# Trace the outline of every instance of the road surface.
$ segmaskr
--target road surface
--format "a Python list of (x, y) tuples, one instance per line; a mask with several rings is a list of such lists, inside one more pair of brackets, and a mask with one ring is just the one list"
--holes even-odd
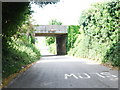
[(111, 70), (111, 69), (93, 62), (82, 59), (72, 57), (68, 56), (45, 56), (47, 57), (43, 57), (35, 64), (25, 72), (21, 74), (11, 82), (8, 86), (8, 88), (118, 88), (118, 72), (115, 70)]

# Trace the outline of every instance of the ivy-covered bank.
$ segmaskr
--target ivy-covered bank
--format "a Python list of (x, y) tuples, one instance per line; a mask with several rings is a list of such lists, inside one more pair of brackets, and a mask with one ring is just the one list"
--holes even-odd
[[(94, 59), (101, 61), (104, 63), (108, 63), (113, 65), (114, 66), (120, 66), (120, 0), (113, 0), (109, 2), (99, 3), (92, 5), (92, 7), (87, 10), (86, 10), (81, 14), (80, 21), (80, 27), (79, 31), (80, 33), (79, 35), (77, 31), (75, 36), (76, 40), (77, 41), (73, 42), (74, 44), (73, 46), (68, 53), (70, 55), (76, 56), (78, 57)], [(69, 43), (69, 40), (68, 41)]]
[(30, 20), (30, 16), (31, 12), (29, 3), (27, 2), (17, 2), (19, 3), (13, 2), (15, 3), (9, 2), (6, 2), (2, 3), (2, 77), (3, 79), (6, 78), (12, 74), (16, 73), (27, 65), (32, 63), (33, 62), (40, 59), (40, 53), (37, 49), (34, 44), (35, 43), (33, 33), (33, 27)]

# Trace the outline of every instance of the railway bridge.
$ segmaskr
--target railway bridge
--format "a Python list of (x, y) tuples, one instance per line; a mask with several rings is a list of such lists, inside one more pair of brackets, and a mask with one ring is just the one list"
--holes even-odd
[(67, 36), (67, 32), (68, 34), (67, 29), (68, 27), (64, 25), (39, 25), (41, 26), (37, 26), (33, 27), (35, 28), (35, 36), (51, 36), (56, 37), (57, 52), (57, 55), (66, 55), (66, 48)]

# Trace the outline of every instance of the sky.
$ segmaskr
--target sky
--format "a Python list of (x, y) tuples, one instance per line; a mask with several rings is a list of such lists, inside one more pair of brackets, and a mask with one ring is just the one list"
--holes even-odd
[(35, 12), (32, 14), (32, 18), (35, 20), (33, 24), (45, 25), (49, 25), (49, 21), (54, 20), (52, 19), (56, 19), (61, 22), (62, 22), (63, 25), (79, 25), (79, 19), (82, 11), (90, 7), (91, 2), (92, 3), (104, 1), (106, 0), (59, 0), (61, 1), (56, 4), (49, 4), (42, 8), (37, 5), (33, 4), (31, 5), (32, 9)]

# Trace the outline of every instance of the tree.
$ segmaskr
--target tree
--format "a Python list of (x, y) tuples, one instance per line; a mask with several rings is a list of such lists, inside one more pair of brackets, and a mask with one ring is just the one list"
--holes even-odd
[(52, 19), (54, 20), (49, 21), (49, 25), (62, 25), (62, 22), (61, 22), (56, 19)]

